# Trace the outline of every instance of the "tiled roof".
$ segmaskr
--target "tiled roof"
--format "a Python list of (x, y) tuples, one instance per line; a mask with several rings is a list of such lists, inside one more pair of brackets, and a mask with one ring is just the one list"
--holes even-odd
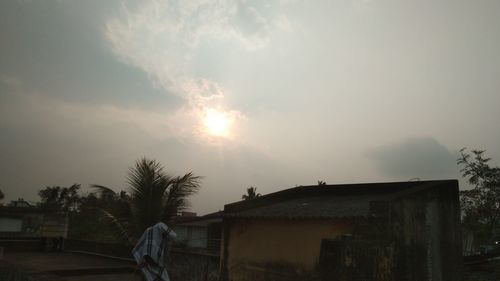
[(226, 213), (225, 217), (267, 218), (287, 218), (291, 219), (308, 218), (332, 218), (355, 217), (366, 217), (369, 213), (369, 209), (370, 197), (366, 197), (362, 198), (354, 197), (330, 198), (326, 197), (308, 197), (304, 198), (285, 201), (263, 206), (240, 211)]
[(428, 181), (361, 184), (314, 186), (304, 186), (289, 189), (265, 195), (252, 200), (236, 202), (225, 206), (224, 215), (225, 218), (239, 218), (294, 219), (313, 218), (323, 219), (363, 217), (366, 218), (373, 216), (370, 206), (375, 202), (386, 201), (430, 188), (435, 188), (441, 186), (457, 185), (457, 181), (453, 180), (445, 181)]
[(222, 220), (222, 211), (212, 213), (202, 216), (184, 217), (180, 216), (175, 218), (174, 219), (176, 225), (204, 225), (216, 222), (221, 222)]

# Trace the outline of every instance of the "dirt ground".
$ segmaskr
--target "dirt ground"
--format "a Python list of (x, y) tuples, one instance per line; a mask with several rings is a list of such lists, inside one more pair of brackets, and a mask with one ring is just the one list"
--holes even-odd
[[(136, 270), (134, 262), (129, 261), (117, 260), (108, 258), (90, 255), (71, 253), (45, 253), (29, 252), (27, 253), (5, 253), (2, 260), (0, 260), (0, 265), (9, 265), (27, 272), (40, 281), (93, 281), (97, 280), (102, 281), (140, 281), (141, 277)], [(463, 281), (496, 281), (500, 280), (500, 259), (489, 263), (465, 267)]]
[(89, 280), (112, 281), (137, 281), (142, 280), (136, 271), (133, 262), (117, 260), (101, 257), (83, 254), (67, 253), (6, 253), (3, 258), (2, 262), (24, 270), (34, 277), (44, 281), (85, 281)]
[(465, 266), (464, 271), (464, 277), (463, 281), (496, 281), (500, 280), (500, 260), (494, 260), (489, 262), (473, 265)]

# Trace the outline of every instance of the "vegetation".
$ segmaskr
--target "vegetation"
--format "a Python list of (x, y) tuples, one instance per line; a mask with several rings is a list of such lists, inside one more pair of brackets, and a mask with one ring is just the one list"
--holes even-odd
[(5, 197), (4, 192), (3, 194), (2, 190), (0, 190), (0, 200), (3, 200)]
[(256, 192), (257, 188), (252, 186), (246, 189), (247, 193), (247, 194), (242, 195), (242, 199), (245, 200), (249, 200), (254, 199), (260, 196), (261, 196), (261, 194)]
[(68, 236), (72, 238), (89, 240), (93, 240), (105, 242), (110, 242), (115, 240), (110, 227), (106, 221), (97, 219), (99, 215), (96, 208), (111, 204), (107, 198), (99, 198), (93, 193), (82, 195), (80, 193), (80, 184), (74, 184), (69, 187), (54, 186), (45, 188), (39, 191), (39, 195), (41, 200), (38, 206), (45, 211), (54, 212), (64, 212), (68, 214), (69, 222), (69, 231)]
[(70, 226), (68, 235), (72, 238), (105, 242), (117, 242), (112, 228), (106, 219), (102, 218), (99, 209), (104, 207), (111, 208), (116, 208), (115, 206), (119, 204), (119, 200), (114, 198), (100, 197), (93, 193), (91, 193), (86, 196), (81, 196), (79, 208), (76, 212), (69, 212)]
[(500, 167), (492, 167), (488, 164), (491, 159), (484, 156), (485, 150), (472, 150), (470, 154), (464, 147), (460, 152), (460, 157), (456, 162), (462, 166), (461, 173), (473, 187), (471, 190), (464, 190), (460, 192), (460, 197), (462, 212), (462, 219), (464, 227), (475, 234), (477, 243), (488, 244), (493, 242), (499, 228), (500, 210)]
[(146, 228), (161, 221), (170, 224), (173, 217), (188, 207), (189, 203), (188, 198), (199, 190), (201, 178), (190, 173), (180, 176), (172, 176), (167, 173), (159, 162), (143, 158), (136, 162), (129, 172), (128, 177), (128, 190), (116, 192), (109, 188), (101, 185), (92, 185), (95, 191), (86, 195), (79, 195), (80, 185), (76, 183), (69, 187), (54, 186), (45, 188), (39, 191), (40, 200), (39, 207), (47, 211), (66, 212), (69, 217), (69, 237), (79, 239), (94, 240), (104, 242), (114, 242), (118, 240), (127, 244), (134, 243), (140, 236)]
[(59, 187), (61, 186), (47, 187), (39, 191), (39, 195), (41, 200), (39, 207), (44, 210), (51, 211), (61, 211), (65, 212), (74, 211), (78, 210), (81, 200), (81, 198), (78, 193), (81, 186), (78, 184), (74, 184), (69, 187)]
[(200, 177), (196, 176), (192, 173), (188, 173), (182, 176), (172, 176), (165, 172), (163, 167), (158, 161), (143, 158), (136, 162), (134, 167), (130, 169), (128, 176), (128, 192), (124, 192), (116, 193), (108, 187), (97, 185), (92, 186), (99, 191), (100, 198), (104, 198), (109, 204), (97, 208), (113, 229), (114, 236), (124, 242), (130, 244), (134, 243), (140, 236), (146, 228), (159, 222), (171, 223), (173, 217), (177, 215), (189, 206), (188, 198), (199, 191), (200, 185)]

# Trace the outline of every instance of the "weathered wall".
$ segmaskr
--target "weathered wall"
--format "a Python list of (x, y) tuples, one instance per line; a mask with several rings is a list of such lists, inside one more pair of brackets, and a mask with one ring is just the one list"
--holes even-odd
[(177, 251), (173, 251), (170, 255), (168, 270), (171, 280), (194, 281), (218, 281), (219, 279), (220, 260), (219, 256), (213, 255), (199, 254)]
[(23, 224), (22, 218), (4, 218), (0, 217), (0, 232), (21, 232), (22, 228), (22, 222)]
[(322, 280), (335, 281), (397, 281), (403, 280), (395, 278), (394, 273), (396, 252), (394, 243), (387, 241), (361, 240), (350, 237), (347, 239), (323, 240), (319, 270)]
[(394, 201), (391, 208), (389, 238), (396, 243), (398, 250), (396, 276), (405, 280), (414, 281), (430, 280), (428, 281), (448, 281), (459, 280), (461, 276), (462, 261), (461, 230), (458, 200), (458, 185), (449, 185), (417, 193)]
[(451, 185), (447, 188), (438, 190), (439, 203), (438, 206), (442, 219), (439, 224), (440, 230), (439, 242), (441, 250), (441, 256), (440, 256), (443, 274), (443, 280), (457, 280), (461, 277), (463, 272), (462, 241), (462, 230), (460, 218), (459, 191), (458, 184), (457, 182), (456, 185)]
[(230, 238), (225, 242), (227, 248), (225, 269), (227, 269), (225, 277), (232, 281), (259, 280), (277, 280), (281, 278), (285, 280), (292, 280), (289, 278), (303, 278), (315, 273), (315, 269), (318, 265), (322, 239), (332, 239), (342, 234), (351, 233), (353, 228), (352, 222), (327, 220), (237, 220), (230, 223), (230, 232), (225, 234)]

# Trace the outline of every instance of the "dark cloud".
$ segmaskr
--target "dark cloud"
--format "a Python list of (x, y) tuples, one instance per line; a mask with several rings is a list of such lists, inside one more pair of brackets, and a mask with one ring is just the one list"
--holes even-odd
[(451, 151), (445, 146), (432, 138), (412, 138), (401, 142), (384, 145), (370, 150), (367, 155), (375, 162), (376, 166), (380, 171), (388, 176), (400, 179), (409, 179), (414, 178), (427, 179), (448, 178), (456, 175), (457, 168), (456, 164), (457, 154)]

